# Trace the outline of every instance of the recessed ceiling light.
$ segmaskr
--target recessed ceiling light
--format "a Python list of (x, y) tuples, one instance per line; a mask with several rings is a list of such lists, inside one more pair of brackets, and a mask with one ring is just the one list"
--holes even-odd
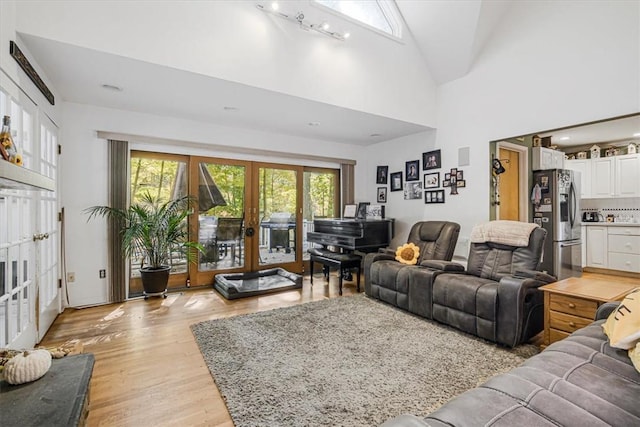
[(279, 5), (277, 1), (276, 3), (275, 1), (271, 3), (271, 6), (272, 10), (277, 11), (279, 9)]
[(237, 111), (238, 109), (237, 107), (229, 106), (225, 106), (222, 108), (226, 111)]
[(636, 133), (635, 134), (634, 132), (633, 137), (640, 137), (640, 132)]
[(350, 33), (348, 32), (347, 32), (343, 34), (343, 36), (346, 40), (347, 39), (350, 37)]
[(322, 24), (322, 29), (326, 31), (330, 28), (330, 27), (329, 23), (325, 22), (323, 23)]
[(316, 127), (320, 125), (320, 123), (318, 122), (310, 122), (309, 121), (308, 126)]
[(120, 87), (114, 85), (108, 84), (101, 84), (102, 88), (109, 90), (120, 92), (124, 90)]
[(566, 141), (571, 139), (570, 137), (566, 136), (565, 137), (561, 137), (560, 140), (561, 141)]

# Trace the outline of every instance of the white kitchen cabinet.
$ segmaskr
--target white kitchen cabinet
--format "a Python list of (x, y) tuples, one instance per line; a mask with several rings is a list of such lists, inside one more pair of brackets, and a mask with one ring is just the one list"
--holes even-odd
[(580, 173), (580, 198), (587, 198), (591, 197), (591, 159), (576, 159), (574, 160), (566, 160), (564, 168), (576, 171)]
[(615, 176), (614, 191), (616, 196), (621, 197), (636, 197), (640, 196), (640, 156), (637, 154), (627, 154), (629, 155), (615, 156)]
[(551, 149), (543, 147), (532, 147), (532, 168), (534, 171), (538, 170), (559, 169), (564, 169), (565, 153), (561, 151)]
[(587, 226), (586, 249), (586, 261), (588, 267), (607, 268), (608, 262), (608, 231), (606, 226)]
[(611, 269), (630, 272), (640, 272), (640, 227), (608, 227), (608, 260), (607, 267)]
[(592, 159), (591, 170), (591, 198), (609, 198), (615, 196), (615, 157), (607, 157), (603, 158)]

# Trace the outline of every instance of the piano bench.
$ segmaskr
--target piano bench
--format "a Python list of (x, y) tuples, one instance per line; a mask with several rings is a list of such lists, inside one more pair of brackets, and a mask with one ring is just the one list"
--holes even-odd
[(337, 268), (339, 273), (339, 294), (342, 295), (342, 288), (343, 276), (346, 269), (357, 268), (357, 291), (360, 292), (360, 278), (362, 257), (359, 255), (351, 253), (338, 253), (330, 251), (326, 249), (318, 248), (312, 248), (308, 250), (310, 257), (310, 264), (311, 270), (310, 279), (311, 285), (313, 285), (314, 263), (322, 263), (328, 270), (332, 267)]

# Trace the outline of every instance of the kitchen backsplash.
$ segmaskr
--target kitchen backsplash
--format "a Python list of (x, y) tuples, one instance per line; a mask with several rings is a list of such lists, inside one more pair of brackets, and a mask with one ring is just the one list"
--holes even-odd
[(605, 218), (609, 215), (614, 215), (614, 222), (636, 223), (640, 223), (640, 198), (617, 198), (613, 199), (581, 199), (581, 211), (594, 211), (600, 213)]

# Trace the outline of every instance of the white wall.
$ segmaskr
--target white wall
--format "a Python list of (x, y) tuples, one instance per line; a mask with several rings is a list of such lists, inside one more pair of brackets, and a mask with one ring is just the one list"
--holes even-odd
[(369, 147), (367, 151), (367, 166), (361, 194), (373, 201), (376, 195), (375, 165), (391, 163), (391, 170), (404, 170), (404, 163), (435, 147), (442, 149), (443, 167), (441, 174), (457, 166), (457, 148), (471, 146), (471, 166), (462, 167), (467, 187), (459, 190), (459, 196), (447, 196), (445, 205), (418, 205), (419, 201), (405, 201), (397, 196), (390, 197), (387, 210), (402, 220), (400, 241), (406, 238), (407, 224), (423, 219), (446, 219), (458, 222), (462, 225), (460, 245), (464, 245), (473, 225), (489, 220), (489, 141), (608, 118), (640, 111), (640, 2), (542, 2), (524, 1), (514, 3), (467, 76), (440, 86), (438, 93), (438, 128), (434, 142), (416, 135), (406, 140), (391, 141)]
[(302, 0), (282, 2), (282, 11), (302, 11), (316, 23), (326, 20), (337, 28), (349, 28), (352, 35), (345, 43), (313, 32), (302, 31), (296, 25), (258, 10), (254, 1), (189, 1), (167, 1), (106, 1), (102, 2), (54, 1), (24, 1), (17, 4), (18, 29), (22, 32), (75, 45), (215, 77), (352, 109), (433, 127), (435, 118), (435, 85), (425, 64), (408, 31), (401, 43), (376, 34), (317, 8)]
[[(265, 149), (286, 153), (298, 153), (313, 156), (329, 156), (333, 158), (358, 159), (361, 147), (315, 140), (307, 140), (290, 136), (228, 127), (205, 123), (70, 103), (63, 104), (65, 125), (60, 138), (63, 147), (60, 164), (60, 180), (63, 188), (61, 204), (65, 209), (66, 229), (66, 259), (67, 271), (74, 272), (77, 280), (69, 285), (70, 306), (85, 306), (108, 302), (108, 279), (99, 279), (98, 271), (108, 267), (107, 239), (106, 221), (102, 220), (88, 222), (83, 210), (91, 206), (108, 204), (108, 184), (107, 141), (97, 137), (97, 131), (104, 131), (183, 141), (191, 144), (152, 144), (139, 140), (131, 139), (132, 148), (180, 154), (190, 154), (214, 157), (233, 158), (323, 167), (340, 167), (335, 163), (330, 162), (267, 158), (255, 155), (232, 153), (234, 147)], [(229, 151), (207, 148), (207, 144), (225, 145), (230, 147)], [(192, 143), (200, 144), (200, 148), (195, 148)], [(356, 171), (360, 170), (360, 166), (356, 164)]]

